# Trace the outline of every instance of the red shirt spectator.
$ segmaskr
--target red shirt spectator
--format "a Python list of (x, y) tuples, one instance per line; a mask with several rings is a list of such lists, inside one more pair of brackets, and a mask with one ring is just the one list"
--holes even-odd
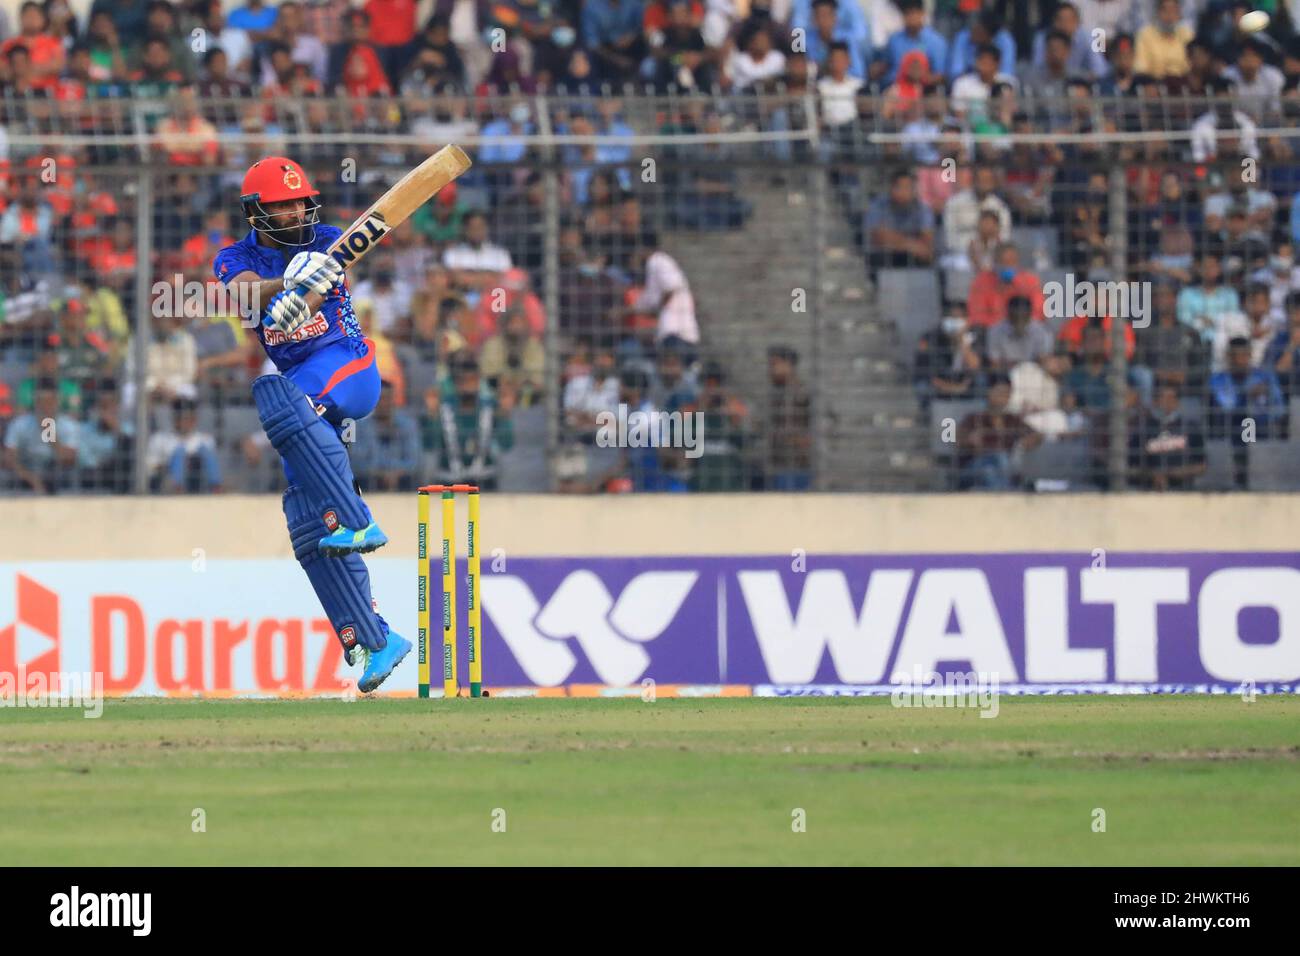
[(14, 46), (21, 45), (28, 51), (31, 67), (31, 86), (37, 89), (50, 89), (56, 85), (65, 61), (65, 51), (61, 41), (44, 32), (31, 35), (22, 35), (11, 38), (0, 45), (0, 57), (6, 56)]
[(477, 350), (483, 341), (497, 334), (499, 317), (522, 300), (522, 306), (531, 333), (540, 337), (545, 332), (545, 314), (540, 299), (527, 286), (527, 275), (523, 270), (515, 268), (504, 273), (500, 286), (502, 293), (499, 297), (495, 288), (485, 289), (478, 306), (473, 337), (469, 341), (470, 346)]
[[(1081, 352), (1083, 333), (1085, 328), (1095, 320), (1085, 316), (1076, 316), (1063, 324), (1057, 334), (1057, 340), (1064, 344), (1072, 355), (1079, 356)], [(1126, 322), (1124, 327), (1125, 351), (1128, 359), (1132, 360), (1136, 347), (1136, 336), (1131, 324)], [(1106, 334), (1106, 353), (1108, 357), (1112, 349), (1111, 341), (1112, 319), (1105, 316), (1102, 320), (1102, 327)]]
[(378, 94), (385, 95), (391, 92), (390, 85), (374, 49), (368, 45), (356, 44), (349, 52), (345, 61), (343, 71), (343, 83), (348, 95), (354, 97), (366, 97)]
[(370, 17), (370, 41), (377, 46), (405, 46), (413, 41), (416, 30), (416, 13), (417, 3), (413, 0), (368, 0), (363, 9)]
[(1031, 317), (1037, 321), (1044, 318), (1044, 295), (1040, 278), (1032, 272), (1019, 269), (1019, 250), (1011, 243), (1004, 243), (997, 248), (994, 269), (978, 272), (969, 289), (967, 306), (969, 323), (974, 326), (991, 327), (1007, 318), (1007, 305), (1010, 299), (1022, 295), (1031, 302)]

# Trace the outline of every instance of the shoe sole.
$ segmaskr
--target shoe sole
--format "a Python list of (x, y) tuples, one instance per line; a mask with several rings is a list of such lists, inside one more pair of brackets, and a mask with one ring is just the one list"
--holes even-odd
[(373, 541), (365, 543), (358, 547), (343, 547), (331, 545), (319, 544), (318, 549), (323, 555), (337, 557), (352, 554), (364, 554), (372, 552), (384, 546), (389, 542), (386, 537), (381, 541)]
[(413, 645), (408, 645), (407, 649), (395, 660), (390, 668), (384, 673), (378, 676), (374, 683), (367, 687), (358, 685), (358, 690), (363, 693), (370, 693), (377, 689), (392, 673), (400, 664), (411, 651)]

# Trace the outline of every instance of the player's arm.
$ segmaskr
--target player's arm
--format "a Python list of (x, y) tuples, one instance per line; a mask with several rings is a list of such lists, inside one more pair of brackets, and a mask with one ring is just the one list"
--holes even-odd
[[(237, 296), (236, 301), (256, 303), (259, 318), (263, 315), (274, 298), (285, 291), (284, 277), (278, 277), (267, 279), (250, 270), (236, 274), (226, 285)], [(319, 309), (324, 301), (325, 296), (315, 292), (307, 292), (303, 297), (311, 314)]]

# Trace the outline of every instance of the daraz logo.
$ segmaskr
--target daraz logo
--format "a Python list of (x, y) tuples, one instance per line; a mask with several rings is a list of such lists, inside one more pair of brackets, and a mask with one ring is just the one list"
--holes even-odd
[(31, 578), (20, 573), (15, 575), (15, 609), (13, 622), (0, 629), (0, 673), (25, 674), (42, 673), (53, 676), (60, 671), (60, 655), (59, 598), (57, 593), (43, 586)]

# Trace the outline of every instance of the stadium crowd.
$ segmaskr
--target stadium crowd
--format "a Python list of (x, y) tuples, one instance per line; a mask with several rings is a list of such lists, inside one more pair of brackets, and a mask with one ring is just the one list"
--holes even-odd
[[(794, 348), (770, 342), (766, 390), (743, 397), (730, 387), (726, 354), (709, 354), (690, 284), (701, 264), (679, 261), (661, 241), (664, 231), (743, 230), (752, 210), (735, 171), (740, 162), (825, 163), (888, 320), (902, 320), (901, 305), (884, 296), (891, 274), (920, 274), (938, 294), (915, 357), (915, 385), (923, 407), (962, 408), (951, 459), (961, 487), (1016, 487), (1023, 457), (1046, 445), (1083, 447), (1090, 480), (1104, 487), (1111, 428), (1111, 315), (1049, 314), (1046, 277), (1152, 283), (1150, 326), (1124, 328), (1130, 480), (1152, 489), (1189, 487), (1206, 468), (1206, 443), (1222, 434), (1235, 446), (1290, 438), (1288, 402), (1300, 335), (1300, 274), (1291, 255), (1300, 239), (1300, 168), (1287, 132), (1300, 114), (1300, 49), (1292, 3), (1274, 3), (1268, 31), (1242, 37), (1235, 24), (1251, 5), (1210, 0), (1080, 0), (1074, 3), (955, 0), (642, 0), (175, 3), (47, 0), (0, 12), (0, 251), (0, 419), (5, 479), (13, 491), (127, 490), (139, 381), (152, 398), (147, 454), (151, 488), (161, 491), (269, 490), (278, 481), (249, 405), (248, 382), (265, 367), (260, 348), (235, 315), (141, 300), (137, 273), (167, 285), (210, 284), (212, 255), (245, 231), (234, 213), (242, 170), (258, 156), (290, 149), (323, 185), (330, 218), (347, 223), (412, 154), (364, 143), (366, 133), (411, 133), (434, 145), (476, 133), (497, 138), (476, 150), (476, 168), (399, 229), (352, 289), (359, 321), (378, 345), (385, 395), (352, 444), (357, 473), (367, 486), (401, 490), (432, 479), (496, 480), (499, 459), (521, 439), (514, 424), (549, 395), (562, 411), (553, 486), (564, 491), (797, 489), (811, 486), (814, 407)], [(598, 418), (622, 405), (649, 413), (701, 412), (710, 444), (698, 459), (667, 448), (592, 456)], [(641, 190), (642, 158), (619, 135), (809, 130), (816, 134), (748, 148), (691, 142), (663, 147), (665, 189)], [(153, 261), (138, 262), (137, 153), (115, 137), (145, 128), (157, 173), (149, 206)], [(550, 131), (598, 138), (542, 160), (535, 95), (551, 96)], [(559, 235), (548, 249), (544, 167), (563, 169)], [(151, 314), (151, 340), (141, 349), (131, 338), (142, 310)], [(646, 122), (632, 106), (646, 96), (670, 97)], [(1171, 133), (1106, 144), (1090, 136), (1129, 131)], [(1123, 221), (1113, 221), (1115, 168), (1123, 173)], [(76, 132), (80, 146), (38, 142), (52, 132)], [(557, 289), (554, 323), (541, 301), (548, 279)]]

